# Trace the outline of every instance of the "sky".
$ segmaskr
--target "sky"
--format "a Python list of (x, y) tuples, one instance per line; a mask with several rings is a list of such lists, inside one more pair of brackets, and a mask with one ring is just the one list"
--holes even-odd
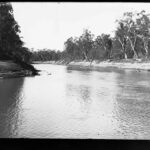
[(34, 50), (41, 49), (45, 48), (58, 50), (62, 51), (64, 48), (64, 43), (68, 38), (73, 37), (77, 37), (82, 34), (84, 29), (89, 29), (95, 36), (99, 35), (103, 33), (110, 34), (113, 36), (117, 25), (115, 21), (121, 18), (124, 12), (131, 11), (133, 12), (136, 11), (146, 10), (147, 13), (150, 13), (150, 3), (113, 3), (108, 2), (106, 3), (99, 2), (95, 3), (81, 2), (69, 2), (71, 3), (63, 2), (29, 2), (16, 2), (12, 3), (13, 8), (15, 20), (17, 21), (20, 26), (21, 31), (20, 35), (28, 48), (34, 48)]

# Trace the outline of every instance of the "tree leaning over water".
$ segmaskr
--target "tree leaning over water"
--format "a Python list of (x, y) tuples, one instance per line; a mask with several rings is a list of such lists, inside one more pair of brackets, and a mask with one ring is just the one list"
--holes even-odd
[(11, 60), (15, 62), (25, 69), (29, 69), (30, 70), (34, 73), (36, 74), (36, 71), (33, 66), (29, 65), (30, 61), (31, 52), (29, 52), (28, 48), (24, 47), (23, 44), (24, 44), (19, 35), (20, 31), (20, 27), (14, 18), (12, 5), (11, 4), (10, 2), (0, 2), (0, 55), (1, 59), (7, 60), (7, 59)]
[(10, 3), (1, 2), (0, 5), (0, 44), (0, 54), (6, 56), (6, 57), (10, 57), (10, 56), (14, 57), (14, 56), (21, 47), (22, 49), (23, 44), (22, 40), (20, 38), (18, 33), (20, 33), (20, 28), (16, 21), (15, 20), (13, 14), (13, 9)]

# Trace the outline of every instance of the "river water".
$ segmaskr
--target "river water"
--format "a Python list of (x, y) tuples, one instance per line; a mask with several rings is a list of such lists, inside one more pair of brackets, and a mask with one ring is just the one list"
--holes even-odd
[[(83, 69), (79, 67), (70, 67), (59, 65), (43, 64), (39, 64), (34, 66), (42, 71), (40, 76), (20, 78), (6, 79), (0, 79), (0, 137), (21, 138), (76, 138), (85, 139), (89, 138), (98, 139), (150, 139), (150, 73), (145, 71), (138, 72), (131, 70), (124, 70), (112, 68), (101, 68), (93, 70), (87, 69)], [(47, 74), (51, 72), (51, 75)]]

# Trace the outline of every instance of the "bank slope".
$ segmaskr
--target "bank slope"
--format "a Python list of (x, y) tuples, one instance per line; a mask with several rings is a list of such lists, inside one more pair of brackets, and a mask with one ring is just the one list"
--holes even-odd
[[(31, 70), (27, 68), (22, 67), (20, 64), (15, 63), (12, 61), (0, 61), (0, 78), (10, 78), (19, 77), (32, 76), (34, 75), (32, 71), (33, 70)], [(31, 67), (32, 69), (32, 66)]]

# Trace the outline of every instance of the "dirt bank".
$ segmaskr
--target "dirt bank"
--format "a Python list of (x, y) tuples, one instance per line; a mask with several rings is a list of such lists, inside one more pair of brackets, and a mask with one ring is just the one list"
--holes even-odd
[(0, 61), (0, 78), (8, 78), (21, 77), (28, 76), (32, 76), (32, 72), (28, 70), (26, 70), (22, 68), (18, 65), (15, 63), (11, 61)]

